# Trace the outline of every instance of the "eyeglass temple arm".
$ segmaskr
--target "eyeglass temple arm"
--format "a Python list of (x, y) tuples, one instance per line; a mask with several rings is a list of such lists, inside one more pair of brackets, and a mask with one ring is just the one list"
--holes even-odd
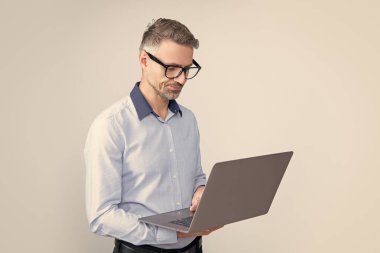
[(196, 64), (196, 68), (197, 66), (200, 70), (201, 68), (201, 67), (193, 58), (193, 62), (195, 66)]

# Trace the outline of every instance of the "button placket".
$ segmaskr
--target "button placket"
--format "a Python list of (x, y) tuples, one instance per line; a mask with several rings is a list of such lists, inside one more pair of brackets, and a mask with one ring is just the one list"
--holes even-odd
[(171, 178), (173, 185), (173, 190), (174, 188), (173, 195), (174, 199), (173, 200), (175, 204), (175, 209), (179, 209), (182, 208), (182, 205), (181, 190), (178, 178), (178, 166), (175, 149), (174, 146), (174, 142), (172, 133), (171, 128), (169, 124), (165, 124), (167, 129), (168, 129), (167, 134), (168, 132), (169, 147), (170, 167), (170, 174), (172, 178)]

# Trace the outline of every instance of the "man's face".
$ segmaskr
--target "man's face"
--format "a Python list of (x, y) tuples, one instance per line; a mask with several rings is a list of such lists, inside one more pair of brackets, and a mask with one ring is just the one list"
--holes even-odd
[[(149, 85), (155, 90), (158, 95), (164, 99), (168, 100), (177, 99), (186, 81), (185, 75), (183, 72), (178, 78), (170, 79), (165, 76), (165, 68), (152, 60), (147, 56), (147, 66), (145, 70), (147, 80)], [(180, 45), (170, 40), (163, 40), (160, 45), (159, 49), (155, 52), (150, 52), (163, 63), (167, 65), (177, 65), (182, 67), (191, 66), (193, 58), (193, 48), (189, 46)]]

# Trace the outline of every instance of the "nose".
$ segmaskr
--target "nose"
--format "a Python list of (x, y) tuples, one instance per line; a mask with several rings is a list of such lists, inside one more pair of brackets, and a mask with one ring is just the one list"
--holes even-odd
[(174, 78), (174, 82), (175, 81), (183, 85), (186, 81), (186, 78), (185, 73), (183, 70), (182, 72), (178, 77)]

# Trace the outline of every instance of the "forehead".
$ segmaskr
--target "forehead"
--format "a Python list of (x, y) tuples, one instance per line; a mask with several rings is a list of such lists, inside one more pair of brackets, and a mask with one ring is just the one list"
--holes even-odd
[(191, 46), (181, 45), (171, 40), (163, 40), (155, 54), (155, 56), (161, 60), (166, 64), (170, 65), (171, 64), (177, 64), (183, 66), (187, 66), (192, 64), (193, 54), (193, 49)]

